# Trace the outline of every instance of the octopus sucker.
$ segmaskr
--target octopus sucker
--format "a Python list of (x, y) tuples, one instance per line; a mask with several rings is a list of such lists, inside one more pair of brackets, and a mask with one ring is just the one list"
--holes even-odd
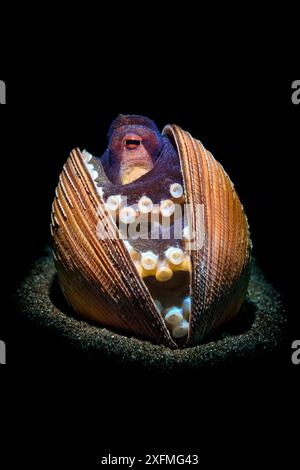
[(86, 150), (72, 152), (59, 180), (52, 212), (51, 232), (59, 281), (69, 303), (79, 315), (102, 326), (144, 338), (173, 349), (192, 346), (203, 342), (210, 333), (237, 314), (246, 295), (251, 263), (251, 243), (247, 219), (233, 185), (222, 167), (199, 141), (176, 125), (167, 125), (161, 134), (154, 122), (143, 116), (119, 115), (111, 125), (108, 135), (108, 145), (102, 156), (94, 156)]

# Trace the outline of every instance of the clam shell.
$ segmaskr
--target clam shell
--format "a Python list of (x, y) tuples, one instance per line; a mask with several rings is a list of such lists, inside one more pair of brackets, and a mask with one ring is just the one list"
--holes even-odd
[[(54, 252), (59, 281), (66, 298), (80, 316), (86, 319), (123, 332), (146, 338), (174, 349), (179, 347), (170, 334), (147, 287), (141, 278), (121, 238), (101, 240), (97, 237), (97, 226), (99, 219), (106, 221), (108, 234), (117, 230), (114, 220), (105, 207), (103, 199), (85, 166), (82, 153), (77, 149), (71, 152), (60, 177), (53, 206), (51, 229), (53, 237)], [(199, 343), (212, 331), (236, 315), (245, 297), (249, 278), (251, 259), (251, 244), (246, 216), (231, 181), (222, 167), (204, 147), (200, 142), (177, 126), (167, 125), (163, 131), (177, 146), (182, 169), (184, 187), (187, 201), (193, 208), (202, 203), (204, 210), (205, 237), (203, 247), (191, 252), (192, 266), (191, 289), (192, 302), (189, 334), (185, 343), (179, 346), (191, 346)], [(193, 221), (196, 231), (196, 242), (201, 233), (198, 220), (193, 213)]]
[(104, 202), (97, 193), (95, 185), (84, 165), (81, 152), (77, 149), (72, 152), (63, 169), (56, 192), (56, 197), (53, 204), (52, 221), (52, 229), (54, 244), (55, 260), (59, 281), (65, 296), (77, 313), (84, 318), (121, 331), (144, 337), (172, 348), (177, 347), (165, 325), (148, 290), (139, 275), (122, 239), (113, 239), (107, 238), (104, 242), (97, 237), (97, 226), (99, 219), (106, 218), (108, 231), (115, 231), (115, 222), (105, 208)]
[[(202, 204), (204, 212), (204, 243), (202, 249), (191, 251), (192, 267), (191, 292), (192, 303), (189, 336), (186, 345), (198, 344), (213, 330), (225, 322), (233, 318), (238, 312), (244, 300), (249, 282), (251, 262), (251, 241), (247, 219), (237, 194), (229, 177), (223, 168), (205, 148), (200, 141), (193, 138), (189, 133), (174, 125), (168, 125), (163, 132), (176, 144), (181, 163), (187, 203), (194, 207), (198, 204)], [(195, 228), (196, 244), (203, 231), (198, 225), (199, 221), (195, 217), (193, 224)]]

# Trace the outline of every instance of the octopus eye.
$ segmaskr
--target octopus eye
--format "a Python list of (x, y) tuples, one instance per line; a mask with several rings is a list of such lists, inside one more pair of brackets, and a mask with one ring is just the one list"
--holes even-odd
[(137, 140), (129, 139), (125, 141), (126, 148), (130, 150), (138, 148), (138, 147), (140, 144), (141, 143), (140, 140)]

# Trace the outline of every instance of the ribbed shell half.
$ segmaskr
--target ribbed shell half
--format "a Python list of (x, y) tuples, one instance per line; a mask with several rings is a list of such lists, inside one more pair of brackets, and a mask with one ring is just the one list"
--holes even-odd
[[(115, 234), (115, 222), (107, 210), (83, 161), (81, 152), (77, 149), (72, 152), (61, 173), (53, 206), (51, 228), (53, 239), (55, 260), (60, 284), (65, 296), (79, 316), (124, 333), (146, 338), (174, 349), (178, 346), (170, 334), (156, 306), (146, 285), (140, 276), (121, 238), (101, 240), (97, 237), (96, 229), (99, 219), (106, 219), (108, 230)], [(170, 138), (177, 148), (181, 163), (186, 200), (193, 207), (202, 203), (204, 210), (205, 239), (202, 248), (191, 252), (192, 265), (191, 288), (192, 305), (189, 334), (184, 346), (199, 344), (207, 335), (237, 314), (244, 300), (248, 284), (251, 260), (251, 244), (246, 216), (232, 183), (223, 168), (203, 146), (201, 142), (175, 125), (167, 125), (163, 133)], [(197, 238), (202, 232), (197, 217), (193, 221)]]

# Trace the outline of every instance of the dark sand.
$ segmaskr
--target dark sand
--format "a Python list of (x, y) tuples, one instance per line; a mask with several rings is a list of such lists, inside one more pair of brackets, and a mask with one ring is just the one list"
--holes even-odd
[(189, 372), (206, 367), (215, 367), (227, 365), (242, 365), (262, 361), (277, 354), (285, 343), (286, 333), (286, 316), (279, 295), (265, 279), (259, 268), (254, 262), (249, 288), (249, 294), (238, 316), (229, 324), (225, 326), (213, 337), (207, 338), (206, 343), (196, 347), (173, 351), (162, 346), (152, 344), (148, 341), (126, 336), (90, 324), (77, 318), (65, 302), (57, 282), (52, 257), (49, 253), (37, 262), (29, 275), (23, 282), (17, 293), (18, 314), (39, 333), (47, 332), (47, 336), (52, 341), (54, 350), (60, 342), (70, 356), (74, 355), (81, 360), (104, 366), (127, 368), (144, 372), (167, 373)]

